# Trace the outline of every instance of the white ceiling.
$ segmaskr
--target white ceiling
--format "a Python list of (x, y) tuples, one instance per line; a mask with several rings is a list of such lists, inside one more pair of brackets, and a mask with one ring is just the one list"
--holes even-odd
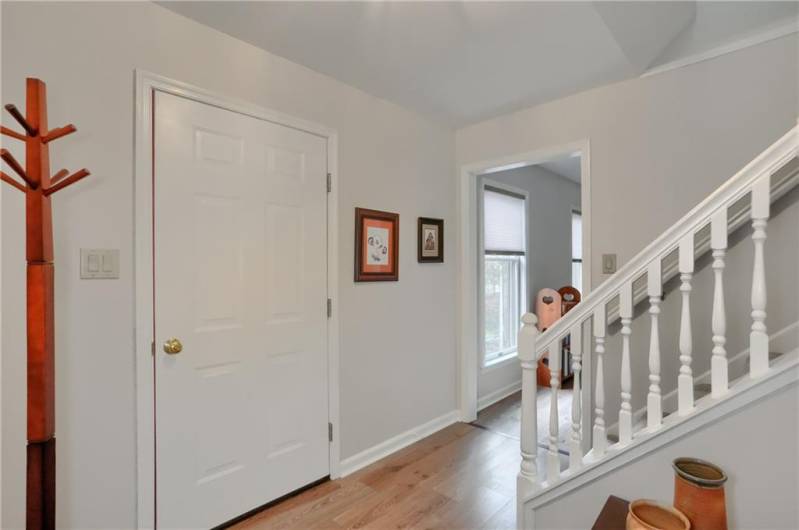
[(579, 155), (577, 156), (562, 157), (545, 163), (538, 164), (538, 166), (545, 168), (551, 172), (561, 176), (579, 184), (581, 184), (581, 159)]
[(507, 112), (638, 75), (655, 66), (701, 52), (798, 17), (796, 2), (726, 2), (711, 4), (691, 2), (422, 2), (263, 2), (189, 1), (185, 2), (158, 2), (164, 7), (363, 90), (458, 127)]

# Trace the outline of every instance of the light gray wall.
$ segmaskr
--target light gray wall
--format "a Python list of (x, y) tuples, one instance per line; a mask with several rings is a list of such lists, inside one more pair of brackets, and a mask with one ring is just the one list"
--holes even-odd
[[(24, 105), (24, 77), (37, 76), (48, 82), (50, 121), (53, 127), (74, 121), (79, 132), (51, 146), (52, 169), (89, 167), (93, 176), (55, 198), (58, 485), (58, 528), (129, 528), (135, 525), (135, 451), (133, 317), (133, 154), (134, 68), (141, 68), (334, 128), (339, 131), (341, 377), (341, 449), (345, 458), (456, 409), (455, 245), (447, 244), (444, 264), (416, 263), (416, 223), (419, 216), (444, 218), (446, 239), (453, 242), (455, 197), (451, 189), (454, 150), (453, 133), (423, 117), (191, 21), (151, 3), (2, 3), (2, 102)], [(3, 529), (24, 526), (25, 410), (25, 363), (23, 202), (21, 194), (6, 190), (2, 197), (3, 373)], [(353, 208), (357, 206), (401, 213), (399, 283), (353, 284)], [(121, 249), (121, 280), (112, 281), (80, 281), (78, 248), (108, 247)]]
[(536, 530), (581, 530), (590, 528), (609, 495), (614, 495), (630, 500), (645, 498), (655, 499), (665, 504), (672, 504), (674, 481), (671, 463), (675, 458), (687, 456), (703, 459), (719, 465), (729, 477), (725, 487), (729, 528), (743, 530), (799, 529), (799, 508), (796, 501), (799, 491), (797, 470), (799, 466), (799, 417), (796, 413), (799, 389), (795, 384), (783, 390), (689, 434), (562, 497), (536, 511)]
[[(486, 181), (495, 181), (529, 192), (527, 237), (529, 251), (527, 277), (528, 309), (534, 311), (535, 294), (541, 289), (547, 287), (556, 289), (571, 284), (571, 209), (580, 209), (580, 185), (537, 165), (488, 174), (483, 177)], [(522, 380), (519, 362), (514, 359), (502, 365), (481, 370), (478, 379), (478, 400)]]
[(619, 267), (798, 122), (799, 110), (799, 34), (795, 34), (668, 72), (601, 87), (462, 128), (456, 132), (457, 164), (461, 165), (504, 158), (520, 153), (551, 148), (584, 139), (590, 140), (592, 285), (597, 286), (604, 278), (599, 257), (604, 253), (617, 253)]

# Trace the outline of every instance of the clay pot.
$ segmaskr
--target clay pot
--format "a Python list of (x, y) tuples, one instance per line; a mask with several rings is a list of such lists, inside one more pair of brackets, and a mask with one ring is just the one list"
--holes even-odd
[(727, 530), (726, 504), (724, 486), (728, 476), (717, 466), (708, 462), (691, 458), (677, 458), (673, 463), (675, 474), (674, 506), (688, 517), (694, 530)]
[(684, 514), (672, 507), (659, 504), (654, 501), (642, 499), (634, 501), (629, 505), (629, 509), (626, 521), (626, 530), (691, 530), (691, 523)]

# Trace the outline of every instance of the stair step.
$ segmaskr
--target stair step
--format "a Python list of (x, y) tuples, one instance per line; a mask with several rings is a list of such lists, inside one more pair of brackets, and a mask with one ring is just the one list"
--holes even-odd
[(711, 384), (707, 383), (703, 383), (699, 384), (694, 384), (694, 399), (698, 399), (707, 395), (711, 393)]

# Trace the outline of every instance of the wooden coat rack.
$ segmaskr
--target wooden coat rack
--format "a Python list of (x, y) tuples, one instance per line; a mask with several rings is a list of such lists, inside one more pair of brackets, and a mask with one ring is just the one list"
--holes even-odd
[(47, 124), (46, 85), (40, 79), (28, 78), (26, 82), (26, 113), (25, 117), (12, 103), (4, 107), (24, 130), (24, 134), (2, 126), (2, 134), (24, 142), (26, 150), (25, 168), (5, 149), (0, 150), (0, 156), (23, 182), (0, 171), (0, 176), (3, 181), (25, 194), (26, 207), (27, 315), (27, 458), (26, 527), (30, 530), (55, 529), (55, 413), (54, 276), (51, 195), (89, 175), (89, 171), (82, 169), (72, 174), (63, 168), (51, 177), (49, 159), (49, 143), (77, 130), (72, 124), (50, 130)]

